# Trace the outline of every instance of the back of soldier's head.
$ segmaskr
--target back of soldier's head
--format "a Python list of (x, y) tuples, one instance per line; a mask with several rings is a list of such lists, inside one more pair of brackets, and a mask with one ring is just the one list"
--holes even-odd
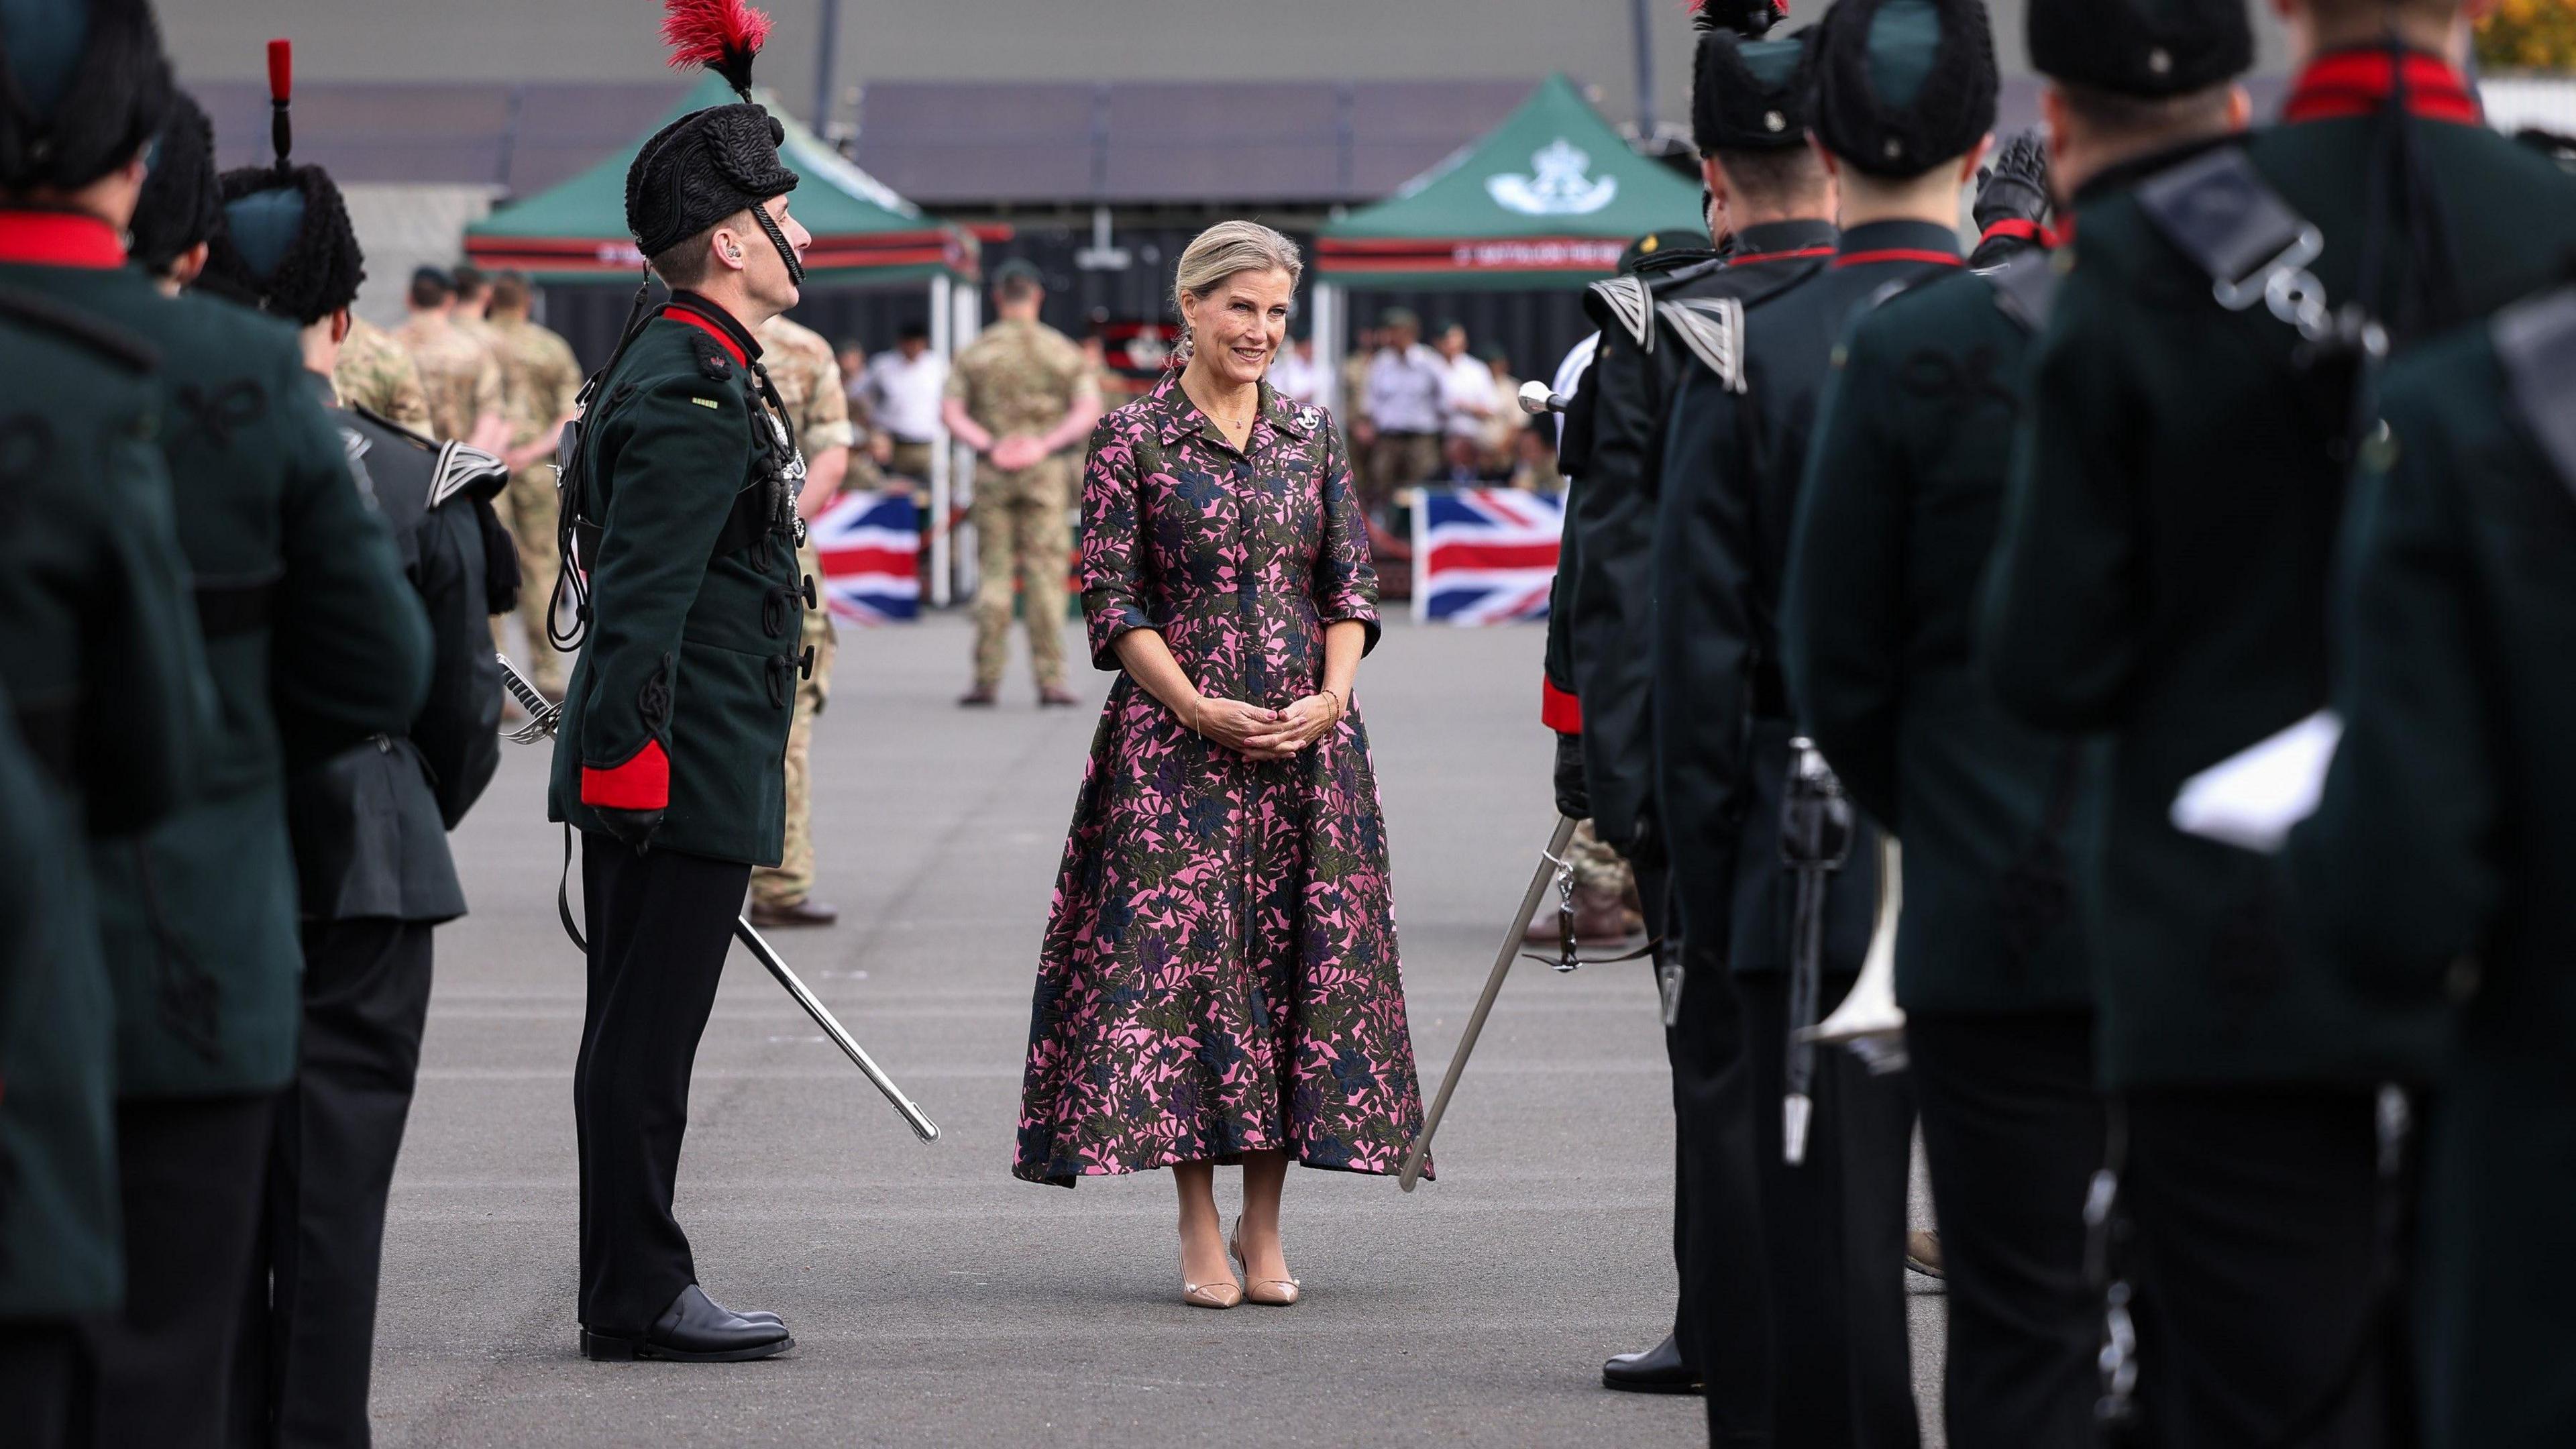
[[(87, 188), (131, 164), (161, 130), (175, 91), (148, 0), (0, 0), (0, 195), (29, 199), (59, 199)], [(106, 218), (121, 225), (126, 217)]]
[(489, 303), (491, 313), (523, 317), (530, 309), (532, 298), (531, 283), (523, 272), (513, 270), (501, 272), (490, 284)]
[(2239, 101), (2232, 82), (2253, 63), (2253, 40), (2244, 0), (2028, 0), (2027, 40), (2033, 66), (2052, 82), (2046, 103), (2055, 170), (2061, 187), (2077, 188), (2108, 159), (2158, 150), (2231, 129), (2239, 122)]
[(1812, 27), (1781, 39), (1768, 36), (1782, 12), (1766, 0), (1747, 3), (1710, 0), (1697, 8), (1696, 19), (1703, 32), (1696, 45), (1691, 112), (1694, 145), (1725, 174), (1730, 213), (1792, 213), (1828, 207), (1830, 192), (1827, 178), (1809, 143)]
[(1814, 80), (1812, 125), (1818, 142), (1861, 180), (1905, 184), (1957, 164), (1977, 150), (1994, 124), (1998, 81), (1989, 20), (1983, 0), (1838, 0), (1820, 25), (1812, 61)]

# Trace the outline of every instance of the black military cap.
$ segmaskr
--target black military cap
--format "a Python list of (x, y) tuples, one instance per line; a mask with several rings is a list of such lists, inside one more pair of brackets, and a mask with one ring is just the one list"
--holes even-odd
[(2058, 81), (2140, 99), (2157, 99), (2209, 88), (2250, 69), (2254, 44), (2245, 0), (2028, 0), (2026, 32), (2033, 68)]
[(1846, 163), (1872, 176), (1909, 179), (1966, 154), (1994, 125), (1998, 81), (1989, 20), (1983, 0), (1839, 0), (1820, 25), (1811, 62), (1815, 78), (1811, 123), (1819, 140)]
[(1654, 258), (1670, 255), (1695, 253), (1705, 255), (1709, 253), (1709, 237), (1705, 230), (1669, 229), (1646, 234), (1635, 239), (1622, 251), (1617, 263), (1618, 274), (1625, 275), (1636, 273)]
[(1041, 270), (1031, 262), (1020, 258), (1011, 258), (1000, 263), (992, 272), (992, 281), (997, 287), (1015, 282), (1025, 282), (1043, 286), (1045, 278)]
[(1723, 151), (1789, 149), (1807, 143), (1807, 32), (1776, 41), (1763, 38), (1785, 14), (1785, 5), (1771, 0), (1707, 0), (1695, 8), (1695, 22), (1703, 31), (1695, 52), (1691, 115), (1694, 145), (1703, 156)]
[(455, 280), (449, 272), (433, 265), (422, 265), (416, 267), (410, 278), (410, 285), (414, 288), (420, 288), (424, 283), (434, 286), (440, 290), (452, 293), (456, 288)]
[(8, 0), (0, 5), (0, 190), (21, 191), (44, 185), (67, 190), (85, 186), (127, 162), (160, 132), (175, 90), (148, 0)]
[(210, 121), (192, 98), (182, 92), (174, 94), (172, 108), (152, 148), (149, 170), (129, 226), (131, 258), (148, 273), (162, 276), (183, 252), (212, 238), (221, 224), (220, 189), (214, 165), (214, 144)]
[[(200, 286), (301, 326), (308, 326), (353, 303), (364, 277), (363, 255), (339, 188), (320, 166), (293, 164), (288, 116), (291, 91), (284, 41), (271, 43), (272, 144), (277, 150), (271, 165), (231, 169), (221, 176), (222, 224), (216, 232)], [(432, 267), (423, 271), (446, 279)]]

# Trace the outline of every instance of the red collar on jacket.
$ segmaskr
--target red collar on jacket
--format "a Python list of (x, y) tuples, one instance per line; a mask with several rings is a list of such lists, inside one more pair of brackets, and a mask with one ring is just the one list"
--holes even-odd
[(661, 311), (662, 317), (699, 328), (717, 341), (739, 366), (747, 366), (761, 351), (759, 344), (739, 322), (716, 304), (686, 290), (674, 294)]
[[(2399, 64), (2385, 48), (2339, 50), (2319, 56), (2297, 78), (2283, 112), (2283, 121), (2292, 123), (2366, 116), (2381, 108), (2398, 87)], [(2482, 109), (2459, 72), (2439, 57), (2416, 51), (2403, 53), (2404, 98), (2407, 111), (2416, 117), (2465, 125), (2483, 124)]]
[(126, 250), (116, 230), (99, 218), (71, 212), (0, 210), (0, 262), (98, 269), (115, 269), (127, 263)]

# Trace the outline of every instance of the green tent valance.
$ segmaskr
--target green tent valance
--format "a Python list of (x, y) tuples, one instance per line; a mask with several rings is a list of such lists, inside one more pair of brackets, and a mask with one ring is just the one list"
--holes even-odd
[(1623, 246), (1644, 232), (1699, 224), (1699, 190), (1659, 163), (1638, 156), (1562, 74), (1551, 76), (1501, 125), (1402, 188), (1395, 196), (1327, 223), (1318, 236), (1317, 267), (1322, 280), (1351, 288), (1520, 288), (1582, 283), (1613, 272)]
[[(805, 259), (810, 283), (894, 285), (942, 274), (973, 276), (976, 269), (975, 243), (966, 231), (931, 218), (855, 166), (765, 96), (762, 103), (781, 119), (785, 134), (781, 156), (803, 181), (792, 195), (793, 214), (814, 237)], [(578, 175), (535, 195), (510, 203), (467, 229), (466, 253), (481, 268), (524, 270), (540, 283), (632, 283), (643, 263), (623, 220), (625, 175), (650, 132)], [(685, 113), (736, 99), (721, 79), (710, 74), (654, 126), (654, 131)]]

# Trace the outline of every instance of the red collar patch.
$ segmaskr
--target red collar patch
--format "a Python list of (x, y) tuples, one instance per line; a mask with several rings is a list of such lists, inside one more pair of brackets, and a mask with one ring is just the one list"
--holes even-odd
[[(2282, 113), (2285, 123), (2364, 117), (2383, 107), (2398, 87), (2401, 66), (2385, 49), (2337, 51), (2317, 58), (2298, 78)], [(2420, 118), (2465, 125), (2483, 125), (2483, 110), (2458, 71), (2436, 56), (2409, 50), (2402, 58), (2405, 110)]]
[(127, 259), (125, 248), (117, 232), (101, 219), (70, 212), (0, 210), (0, 262), (110, 270), (124, 265)]
[(717, 341), (738, 366), (748, 366), (749, 358), (745, 350), (726, 329), (713, 320), (689, 307), (675, 305), (666, 307), (661, 316), (698, 328)]
[(1890, 248), (1849, 252), (1840, 255), (1831, 266), (1836, 270), (1863, 265), (1894, 263), (1914, 263), (1946, 267), (1964, 267), (1964, 258), (1951, 254), (1927, 249)]

